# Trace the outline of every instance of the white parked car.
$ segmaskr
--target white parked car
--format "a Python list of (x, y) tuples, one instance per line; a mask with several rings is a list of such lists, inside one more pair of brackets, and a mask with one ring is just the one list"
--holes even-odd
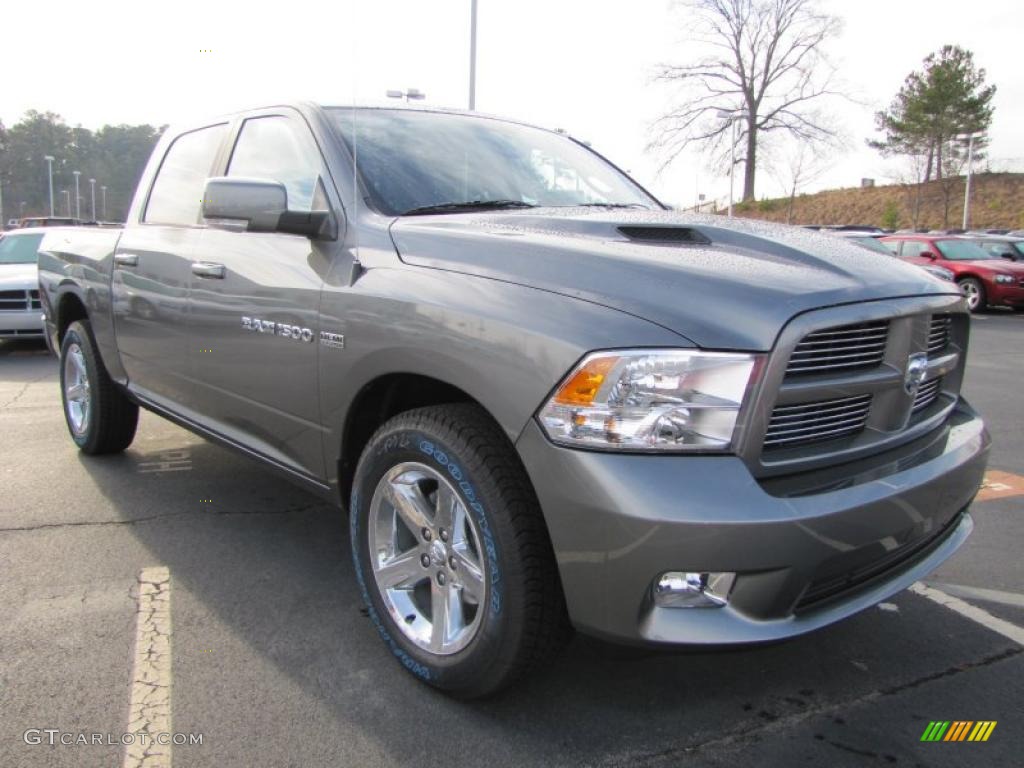
[(44, 339), (44, 314), (40, 304), (37, 261), (37, 250), (44, 234), (42, 230), (24, 230), (7, 232), (0, 236), (0, 339), (11, 338), (33, 338)]

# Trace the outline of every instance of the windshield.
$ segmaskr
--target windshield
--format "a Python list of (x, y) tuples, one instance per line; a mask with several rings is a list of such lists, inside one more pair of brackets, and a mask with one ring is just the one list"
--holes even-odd
[(26, 235), (8, 235), (0, 238), (0, 264), (35, 263), (37, 259), (37, 249), (42, 238), (43, 233)]
[(981, 246), (974, 242), (965, 240), (940, 240), (935, 243), (943, 257), (948, 260), (989, 260), (994, 257), (983, 249)]
[(422, 208), (451, 204), (505, 201), (512, 206), (567, 206), (604, 204), (661, 208), (630, 179), (589, 150), (563, 135), (493, 119), (453, 114), (384, 109), (329, 108), (328, 114), (347, 147), (352, 151), (354, 121), (358, 168), (375, 209), (392, 216)]
[(891, 250), (874, 237), (868, 236), (847, 237), (847, 239), (871, 250), (889, 255), (893, 255)]

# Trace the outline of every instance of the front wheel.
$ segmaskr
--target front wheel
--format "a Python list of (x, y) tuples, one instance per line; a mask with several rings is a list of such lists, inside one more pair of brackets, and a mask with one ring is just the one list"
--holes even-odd
[(357, 467), (350, 508), (351, 539), (357, 578), (371, 619), (393, 654), (408, 671), (430, 685), (464, 698), (492, 694), (551, 656), (568, 635), (568, 625), (554, 558), (538, 504), (517, 456), (504, 434), (483, 411), (472, 405), (456, 404), (416, 409), (391, 418), (370, 440)]
[(957, 282), (967, 301), (968, 307), (972, 313), (981, 311), (986, 307), (986, 296), (984, 287), (979, 280), (972, 278), (964, 278)]
[(69, 326), (61, 343), (60, 358), (60, 378), (62, 397), (67, 425), (73, 440), (85, 454), (99, 454), (120, 452), (129, 446), (134, 438), (138, 419), (138, 408), (112, 381), (97, 351), (88, 321), (76, 321)]

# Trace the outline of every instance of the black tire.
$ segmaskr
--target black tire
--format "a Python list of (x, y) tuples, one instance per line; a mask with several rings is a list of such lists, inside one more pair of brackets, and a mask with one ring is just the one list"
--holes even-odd
[[(987, 295), (984, 286), (978, 279), (970, 277), (965, 277), (956, 282), (967, 299), (969, 308), (972, 313), (982, 312), (987, 306)], [(977, 298), (975, 305), (971, 306), (972, 300), (970, 295), (973, 291)]]
[[(72, 322), (66, 331), (61, 344), (60, 357), (60, 383), (65, 417), (71, 437), (83, 452), (91, 455), (115, 453), (125, 450), (132, 442), (136, 431), (138, 419), (138, 406), (127, 397), (111, 379), (97, 351), (95, 343), (88, 320)], [(76, 347), (81, 350), (88, 379), (89, 410), (81, 429), (76, 431), (71, 416), (68, 401), (68, 388), (66, 384), (69, 351)]]
[[(464, 699), (493, 694), (551, 658), (571, 635), (555, 560), (539, 505), (525, 472), (505, 434), (482, 409), (470, 404), (452, 404), (415, 409), (395, 416), (378, 430), (363, 451), (355, 475), (350, 506), (351, 544), (358, 583), (370, 617), (391, 652), (410, 673), (430, 685)], [(479, 604), (484, 616), (467, 646), (448, 656), (422, 648), (405, 635), (387, 609), (371, 565), (369, 524), (372, 501), (377, 485), (389, 470), (409, 461), (421, 464), (452, 480), (452, 487), (482, 532), (487, 558), (486, 599)]]

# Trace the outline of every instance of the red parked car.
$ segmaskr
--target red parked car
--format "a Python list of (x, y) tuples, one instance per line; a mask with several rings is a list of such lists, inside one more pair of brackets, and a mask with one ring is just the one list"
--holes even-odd
[(964, 294), (972, 312), (979, 311), (988, 306), (1008, 306), (1018, 311), (1024, 310), (1024, 265), (1007, 259), (997, 258), (974, 241), (956, 236), (934, 235), (899, 234), (880, 238), (898, 257), (919, 265), (938, 265), (951, 271)]

